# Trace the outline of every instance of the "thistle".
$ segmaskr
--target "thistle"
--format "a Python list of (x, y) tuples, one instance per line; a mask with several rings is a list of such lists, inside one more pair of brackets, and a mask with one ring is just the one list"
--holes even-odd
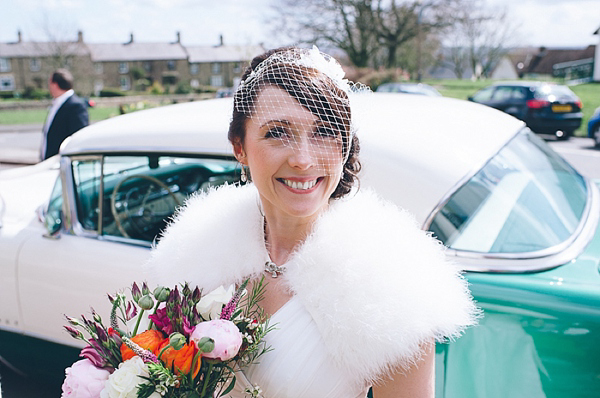
[(239, 301), (248, 283), (248, 278), (240, 286), (235, 293), (231, 299), (223, 309), (221, 314), (220, 319), (226, 320), (230, 320), (236, 309)]

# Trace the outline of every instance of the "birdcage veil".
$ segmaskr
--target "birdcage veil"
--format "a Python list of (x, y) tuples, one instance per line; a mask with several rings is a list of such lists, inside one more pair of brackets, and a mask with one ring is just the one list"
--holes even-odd
[[(240, 83), (234, 97), (235, 111), (260, 124), (273, 144), (309, 157), (317, 169), (324, 173), (330, 172), (347, 160), (355, 130), (352, 118), (351, 103), (351, 92), (370, 92), (369, 88), (363, 84), (351, 82), (344, 78), (345, 73), (340, 64), (332, 57), (314, 47), (310, 49), (292, 48), (276, 51), (257, 65), (253, 69)], [(300, 105), (304, 112), (296, 112), (294, 117), (285, 118), (287, 108)]]

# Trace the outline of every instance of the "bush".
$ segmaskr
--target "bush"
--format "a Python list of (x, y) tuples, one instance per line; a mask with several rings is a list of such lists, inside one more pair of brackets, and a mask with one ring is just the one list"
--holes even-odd
[(154, 95), (161, 95), (165, 93), (165, 89), (164, 88), (159, 82), (155, 81), (150, 88), (150, 93)]
[(26, 99), (32, 99), (36, 100), (45, 99), (51, 98), (50, 94), (48, 90), (39, 89), (32, 86), (26, 86), (21, 95), (21, 98)]
[(190, 85), (186, 83), (182, 82), (180, 82), (177, 86), (175, 92), (175, 94), (187, 94), (191, 93), (192, 90)]
[(126, 94), (119, 89), (115, 88), (108, 88), (108, 87), (102, 89), (99, 94), (99, 97), (116, 97), (125, 96)]
[(15, 93), (12, 91), (0, 91), (0, 98), (3, 99), (8, 99), (13, 98), (15, 97)]

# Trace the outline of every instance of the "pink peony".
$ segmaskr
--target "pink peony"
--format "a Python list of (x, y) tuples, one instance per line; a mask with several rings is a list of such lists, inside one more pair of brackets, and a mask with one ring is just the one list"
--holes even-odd
[(66, 376), (62, 386), (62, 393), (61, 397), (82, 398), (98, 398), (110, 374), (108, 370), (98, 368), (88, 359), (84, 359), (76, 362), (70, 367), (65, 370)]
[(191, 341), (197, 342), (204, 337), (211, 338), (214, 342), (215, 346), (211, 352), (202, 354), (203, 357), (214, 359), (218, 359), (222, 361), (226, 361), (236, 356), (242, 344), (242, 335), (236, 325), (228, 320), (216, 319), (210, 321), (202, 322), (197, 325), (190, 337)]

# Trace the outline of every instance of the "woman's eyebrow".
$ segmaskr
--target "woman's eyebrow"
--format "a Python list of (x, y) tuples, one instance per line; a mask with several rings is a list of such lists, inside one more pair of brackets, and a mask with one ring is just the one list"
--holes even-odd
[(289, 120), (285, 119), (271, 119), (260, 125), (260, 129), (264, 128), (265, 126), (269, 127), (272, 125), (281, 125), (290, 126), (291, 124), (291, 122)]

